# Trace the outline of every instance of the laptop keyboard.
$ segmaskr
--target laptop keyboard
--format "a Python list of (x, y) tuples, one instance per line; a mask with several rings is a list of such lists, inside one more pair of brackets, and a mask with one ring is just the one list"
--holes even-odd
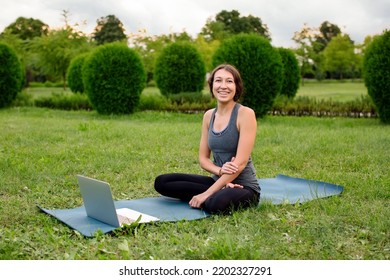
[(119, 214), (118, 215), (117, 214), (120, 225), (125, 224), (130, 224), (136, 221), (134, 220)]

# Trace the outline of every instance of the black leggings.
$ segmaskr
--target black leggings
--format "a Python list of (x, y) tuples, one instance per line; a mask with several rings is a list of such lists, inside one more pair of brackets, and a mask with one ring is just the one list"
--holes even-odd
[[(192, 174), (173, 173), (160, 175), (155, 179), (154, 187), (156, 191), (162, 195), (174, 198), (177, 198), (184, 201), (190, 201), (194, 196), (204, 192), (215, 182), (212, 177)], [(242, 188), (223, 188), (212, 195), (206, 200), (202, 206), (203, 209), (211, 214), (226, 214), (235, 209), (248, 207), (258, 203), (259, 199), (259, 194), (253, 190), (247, 187)]]

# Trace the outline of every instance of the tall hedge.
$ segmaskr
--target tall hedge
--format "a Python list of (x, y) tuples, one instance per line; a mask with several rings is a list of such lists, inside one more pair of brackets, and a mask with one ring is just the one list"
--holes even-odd
[(93, 107), (98, 113), (105, 114), (125, 114), (132, 113), (135, 109), (139, 102), (140, 96), (146, 84), (146, 73), (140, 55), (135, 51), (129, 48), (124, 43), (110, 43), (98, 47), (87, 57), (83, 67), (83, 81), (86, 93), (87, 93)]
[(83, 53), (73, 58), (71, 61), (67, 71), (67, 79), (68, 85), (72, 92), (77, 93), (84, 93), (84, 86), (82, 76), (82, 69), (86, 58), (88, 54), (89, 53)]
[(9, 106), (15, 99), (18, 93), (21, 89), (23, 76), (21, 63), (14, 50), (6, 44), (0, 43), (0, 109)]
[(212, 59), (214, 67), (225, 62), (234, 65), (240, 72), (244, 86), (244, 93), (240, 102), (244, 105), (251, 107), (255, 112), (258, 118), (264, 117), (272, 107), (275, 97), (279, 94), (282, 87), (283, 75), (283, 65), (281, 57), (277, 49), (273, 48), (268, 40), (258, 35), (250, 34), (240, 34), (223, 41), (219, 47), (215, 52)]
[(205, 85), (205, 77), (206, 73), (205, 66), (203, 59), (198, 51), (194, 46), (187, 42), (175, 42), (164, 48), (156, 60), (154, 76), (157, 86), (160, 90), (161, 94), (167, 96), (171, 94), (176, 94), (186, 92), (201, 92)]
[(280, 94), (288, 97), (289, 98), (294, 98), (299, 88), (300, 82), (300, 69), (298, 61), (293, 51), (285, 48), (278, 48), (279, 53), (282, 59), (283, 67), (283, 82)]
[(374, 39), (368, 46), (364, 54), (363, 65), (364, 81), (368, 91), (368, 93), (372, 99), (377, 109), (380, 120), (384, 123), (390, 123), (390, 29)]

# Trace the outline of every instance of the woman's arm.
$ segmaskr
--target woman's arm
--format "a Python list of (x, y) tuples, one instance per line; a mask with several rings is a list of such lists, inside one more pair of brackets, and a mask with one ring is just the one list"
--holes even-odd
[(202, 128), (200, 144), (199, 151), (199, 163), (202, 169), (213, 174), (218, 175), (219, 175), (220, 170), (221, 168), (215, 165), (211, 159), (211, 152), (208, 145), (208, 133), (209, 125), (213, 109), (211, 109), (206, 112), (203, 117)]
[[(257, 123), (255, 114), (253, 110), (247, 107), (242, 106), (239, 111), (237, 122), (238, 129), (240, 134), (236, 155), (233, 162), (237, 165), (238, 171), (232, 175), (236, 175), (232, 181), (240, 174), (247, 164), (253, 149), (255, 143), (257, 127)], [(225, 168), (223, 167), (222, 171), (224, 172)]]
[[(193, 207), (199, 208), (208, 197), (217, 191), (221, 189), (232, 182), (242, 171), (246, 166), (254, 146), (256, 136), (257, 124), (255, 114), (253, 110), (247, 107), (242, 106), (239, 111), (237, 123), (240, 132), (240, 136), (237, 149), (237, 153), (235, 157), (232, 162), (225, 163), (222, 169), (222, 175), (208, 190), (203, 193), (193, 197), (189, 204)], [(227, 174), (223, 172), (232, 166), (232, 165), (236, 165), (237, 171), (232, 174)], [(207, 147), (209, 155), (211, 154)], [(210, 161), (214, 167), (216, 166)], [(206, 139), (206, 146), (207, 144), (207, 137)], [(233, 186), (236, 187), (241, 187), (239, 186)]]

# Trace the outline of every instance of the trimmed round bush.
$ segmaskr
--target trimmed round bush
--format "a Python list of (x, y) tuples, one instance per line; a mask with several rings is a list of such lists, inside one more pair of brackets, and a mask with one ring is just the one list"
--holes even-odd
[(129, 48), (124, 43), (110, 43), (97, 47), (86, 59), (82, 70), (84, 87), (94, 109), (101, 114), (125, 114), (132, 113), (138, 105), (141, 93), (146, 84), (146, 73), (140, 55), (135, 51)]
[(282, 59), (283, 67), (283, 82), (280, 94), (286, 96), (291, 99), (294, 98), (299, 88), (300, 82), (300, 69), (298, 61), (293, 51), (285, 48), (278, 48), (279, 53)]
[(368, 91), (369, 96), (372, 98), (378, 113), (380, 120), (384, 123), (390, 123), (390, 46), (390, 31), (386, 31), (374, 39), (368, 46), (364, 55), (363, 65), (364, 81)]
[(6, 44), (0, 43), (0, 109), (8, 106), (16, 99), (17, 93), (21, 90), (23, 77), (22, 67), (21, 63), (13, 49)]
[(186, 92), (201, 92), (205, 85), (205, 74), (206, 76), (205, 64), (199, 52), (194, 46), (187, 42), (176, 42), (169, 45), (162, 50), (156, 61), (154, 76), (157, 86), (160, 90), (161, 94), (168, 96), (171, 94), (176, 94)]
[(264, 117), (272, 107), (275, 98), (280, 92), (282, 86), (283, 76), (283, 66), (281, 58), (278, 51), (272, 47), (268, 40), (258, 35), (250, 34), (241, 34), (233, 36), (222, 42), (214, 54), (212, 60), (214, 66), (224, 63), (233, 64), (240, 72), (244, 86), (244, 93), (240, 101), (244, 105), (251, 107), (259, 118)]
[(67, 79), (68, 85), (72, 92), (77, 93), (84, 93), (84, 86), (82, 76), (82, 68), (83, 66), (88, 53), (83, 53), (73, 58), (71, 61), (67, 71)]

